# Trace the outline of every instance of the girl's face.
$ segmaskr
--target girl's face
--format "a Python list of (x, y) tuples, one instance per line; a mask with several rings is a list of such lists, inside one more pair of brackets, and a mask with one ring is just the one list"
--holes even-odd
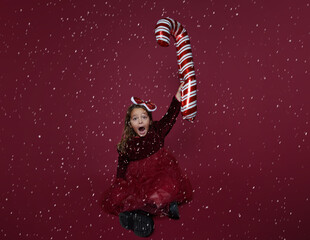
[(138, 136), (142, 137), (146, 135), (149, 129), (150, 123), (150, 117), (149, 117), (147, 112), (142, 108), (134, 108), (131, 113), (130, 124), (130, 125)]

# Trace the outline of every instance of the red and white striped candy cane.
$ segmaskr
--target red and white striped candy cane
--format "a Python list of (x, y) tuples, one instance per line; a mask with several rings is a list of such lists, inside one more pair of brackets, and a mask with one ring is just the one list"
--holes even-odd
[(170, 36), (173, 36), (176, 42), (175, 44), (177, 53), (177, 58), (179, 73), (180, 82), (185, 82), (182, 88), (181, 97), (181, 111), (183, 118), (188, 120), (193, 121), (197, 113), (197, 83), (195, 75), (194, 66), (191, 48), (190, 41), (188, 34), (184, 27), (177, 21), (168, 17), (161, 19), (157, 22), (155, 30), (156, 39), (159, 45), (165, 47), (169, 46), (170, 42)]

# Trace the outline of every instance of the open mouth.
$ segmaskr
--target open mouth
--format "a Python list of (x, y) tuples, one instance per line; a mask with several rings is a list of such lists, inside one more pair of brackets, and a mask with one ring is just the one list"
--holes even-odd
[(139, 134), (140, 136), (144, 136), (147, 132), (145, 128), (146, 127), (140, 127), (138, 128)]

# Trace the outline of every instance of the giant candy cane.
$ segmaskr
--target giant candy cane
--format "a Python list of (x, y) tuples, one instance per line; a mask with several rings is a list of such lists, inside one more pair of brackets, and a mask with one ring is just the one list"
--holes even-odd
[(180, 82), (185, 82), (182, 88), (181, 97), (181, 111), (183, 118), (188, 120), (193, 121), (197, 113), (197, 84), (195, 76), (194, 66), (191, 49), (190, 40), (186, 30), (179, 22), (167, 17), (167, 18), (160, 19), (157, 23), (155, 30), (156, 39), (159, 45), (165, 47), (169, 46), (170, 42), (170, 36), (173, 36), (176, 42), (175, 44), (177, 53), (177, 58), (179, 73)]

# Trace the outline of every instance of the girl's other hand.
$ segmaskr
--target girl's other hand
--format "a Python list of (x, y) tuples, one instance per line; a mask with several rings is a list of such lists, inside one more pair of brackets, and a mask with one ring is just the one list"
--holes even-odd
[(175, 96), (178, 101), (181, 102), (181, 91), (184, 84), (184, 82), (182, 82), (179, 87), (177, 92)]

